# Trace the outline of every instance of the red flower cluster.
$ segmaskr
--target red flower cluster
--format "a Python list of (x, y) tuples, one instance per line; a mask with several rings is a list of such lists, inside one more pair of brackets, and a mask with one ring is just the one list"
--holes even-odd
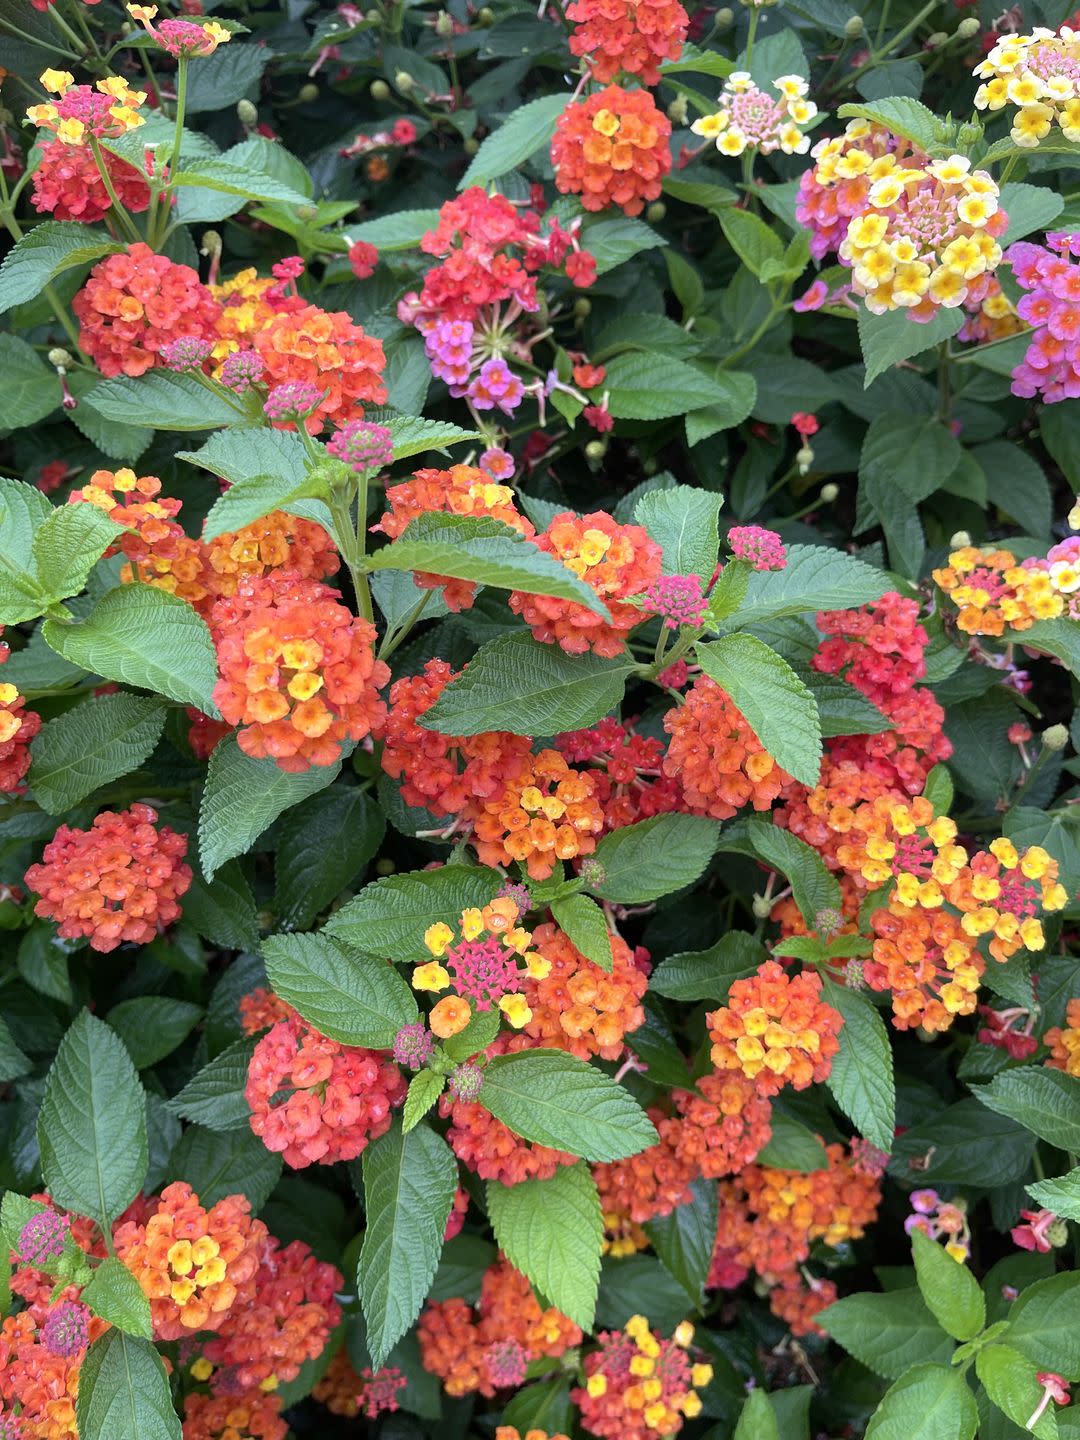
[[(57, 221), (72, 221), (93, 224), (103, 219), (112, 206), (112, 201), (91, 149), (84, 145), (71, 145), (58, 138), (49, 141), (41, 147), (40, 159), (33, 173), (32, 203), (38, 212), (52, 215)], [(147, 178), (133, 166), (110, 152), (102, 150), (102, 157), (114, 190), (121, 204), (133, 215), (148, 209), (150, 194)]]
[(384, 404), (388, 394), (382, 377), (386, 360), (381, 341), (370, 336), (344, 312), (327, 312), (312, 304), (274, 314), (267, 325), (253, 333), (253, 346), (264, 363), (264, 382), (269, 390), (283, 383), (313, 383), (324, 396), (305, 423), (311, 434), (317, 434), (327, 422), (340, 425), (363, 417), (362, 401)]
[(637, 734), (629, 727), (608, 716), (588, 730), (570, 732), (555, 739), (556, 748), (574, 765), (588, 764), (596, 786), (596, 796), (603, 808), (605, 831), (621, 828), (640, 820), (681, 808), (681, 788), (677, 779), (663, 772), (664, 746), (659, 740)]
[(788, 1083), (798, 1091), (828, 1078), (844, 1018), (821, 998), (822, 980), (816, 972), (804, 971), (791, 977), (774, 961), (768, 961), (750, 978), (735, 981), (729, 989), (727, 1004), (707, 1016), (712, 1044), (711, 1059), (720, 1072), (741, 1071), (764, 1096), (776, 1095)]
[(768, 810), (791, 779), (766, 750), (724, 690), (707, 676), (698, 676), (683, 703), (666, 713), (663, 724), (672, 739), (663, 766), (666, 775), (679, 779), (687, 808), (694, 813), (727, 820), (748, 803), (757, 811)]
[(289, 569), (241, 579), (234, 596), (218, 599), (211, 613), (210, 626), (216, 637), (220, 675), (212, 696), (226, 721), (241, 728), (237, 740), (244, 753), (256, 757), (271, 755), (282, 769), (293, 772), (335, 764), (346, 741), (357, 741), (381, 727), (386, 709), (377, 692), (389, 681), (389, 668), (374, 657), (375, 630), (371, 623), (352, 614), (329, 588)]
[(566, 9), (567, 18), (575, 24), (569, 43), (572, 54), (587, 59), (597, 80), (604, 84), (612, 82), (620, 71), (640, 76), (644, 84), (654, 86), (659, 83), (661, 61), (679, 59), (687, 34), (689, 16), (678, 0), (588, 0), (575, 0)]
[(625, 652), (627, 633), (649, 617), (647, 610), (623, 602), (648, 590), (661, 573), (662, 551), (641, 526), (619, 524), (603, 511), (581, 516), (564, 511), (554, 517), (535, 543), (542, 550), (554, 556), (588, 584), (608, 606), (610, 622), (577, 602), (516, 591), (510, 595), (510, 607), (526, 621), (538, 642), (557, 643), (569, 654), (583, 654), (590, 650), (609, 659)]
[(286, 1163), (298, 1170), (311, 1164), (356, 1159), (371, 1141), (390, 1128), (392, 1107), (403, 1103), (407, 1087), (396, 1066), (374, 1051), (345, 1046), (326, 1038), (299, 1018), (280, 1021), (258, 1042), (249, 1066), (245, 1096), (252, 1112), (250, 1126), (271, 1152), (282, 1153)]
[(105, 953), (125, 942), (146, 944), (180, 916), (179, 900), (191, 885), (192, 871), (184, 862), (188, 838), (165, 827), (155, 829), (156, 812), (147, 805), (137, 804), (122, 812), (103, 811), (86, 832), (62, 824), (43, 852), (43, 860), (26, 871), (26, 885), (40, 896), (34, 913), (58, 922), (58, 934), (64, 938), (89, 937), (91, 948)]
[[(0, 682), (0, 793), (20, 793), (24, 788), (22, 781), (31, 764), (30, 743), (41, 727), (41, 717), (34, 711), (25, 710), (25, 701), (13, 684)], [(9, 652), (5, 645), (0, 644), (0, 664), (8, 658)]]
[(624, 1037), (645, 1022), (641, 1001), (647, 987), (647, 971), (640, 967), (637, 957), (617, 934), (610, 937), (613, 960), (610, 972), (587, 960), (559, 927), (553, 924), (542, 924), (533, 931), (532, 945), (551, 966), (545, 979), (526, 979), (523, 990), (533, 1016), (524, 1029), (539, 1045), (566, 1050), (584, 1061), (595, 1055), (608, 1060), (618, 1060), (624, 1051)]
[(212, 338), (219, 307), (194, 270), (155, 253), (140, 241), (128, 247), (127, 253), (110, 255), (94, 266), (83, 288), (72, 298), (72, 310), (80, 323), (79, 344), (105, 376), (139, 376), (160, 363), (160, 350), (180, 337)]
[(551, 152), (558, 191), (578, 195), (585, 210), (598, 211), (615, 204), (629, 216), (639, 215), (647, 202), (659, 197), (664, 176), (671, 170), (670, 123), (645, 90), (628, 90), (613, 84), (581, 101), (570, 103), (558, 119)]
[[(532, 538), (536, 531), (530, 521), (517, 511), (512, 490), (493, 481), (487, 471), (462, 463), (447, 470), (423, 469), (416, 472), (412, 480), (389, 487), (385, 494), (390, 507), (374, 528), (397, 540), (411, 521), (421, 514), (435, 512), (495, 519), (511, 527), (527, 538)], [(415, 572), (414, 579), (423, 588), (443, 588), (443, 597), (449, 609), (456, 612), (471, 608), (476, 594), (476, 582)]]

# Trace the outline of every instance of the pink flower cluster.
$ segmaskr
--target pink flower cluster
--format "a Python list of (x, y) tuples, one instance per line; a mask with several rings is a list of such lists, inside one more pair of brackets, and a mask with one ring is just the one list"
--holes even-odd
[(1046, 404), (1080, 396), (1080, 264), (1074, 263), (1080, 256), (1080, 234), (1048, 233), (1046, 246), (1021, 241), (1011, 245), (1005, 257), (1021, 287), (1028, 292), (1017, 305), (1018, 314), (1035, 330), (1023, 360), (1012, 372), (1012, 392), (1027, 399), (1038, 394)]
[(659, 576), (644, 596), (645, 608), (662, 618), (666, 627), (675, 631), (683, 625), (701, 627), (707, 607), (707, 602), (703, 594), (701, 579), (696, 575)]
[(734, 558), (745, 561), (758, 571), (781, 570), (787, 566), (787, 552), (778, 533), (759, 526), (751, 525), (733, 527), (729, 530), (727, 538)]

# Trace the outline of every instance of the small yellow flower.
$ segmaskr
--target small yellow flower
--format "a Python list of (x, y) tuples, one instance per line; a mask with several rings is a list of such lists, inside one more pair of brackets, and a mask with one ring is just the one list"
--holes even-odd
[[(682, 1412), (688, 1418), (692, 1419), (697, 1417), (701, 1412), (702, 1406), (702, 1402), (696, 1391), (690, 1391), (684, 1398), (682, 1404)], [(699, 1367), (701, 1368), (710, 1369), (710, 1367)]]
[(430, 961), (415, 967), (412, 974), (412, 982), (413, 988), (423, 991), (437, 992), (445, 989), (451, 984), (451, 978), (447, 970), (436, 961)]
[(618, 132), (620, 125), (618, 117), (611, 111), (605, 108), (598, 111), (592, 122), (593, 129), (603, 135), (610, 138)]
[(603, 1397), (607, 1390), (607, 1377), (601, 1372), (597, 1372), (587, 1378), (585, 1387), (588, 1395), (594, 1399)]
[(425, 947), (435, 956), (440, 957), (445, 954), (454, 937), (454, 931), (444, 922), (436, 922), (425, 931), (424, 938)]
[(72, 118), (65, 118), (60, 121), (57, 130), (57, 137), (66, 143), (74, 145), (82, 145), (87, 128), (82, 121)]
[(479, 908), (471, 907), (461, 911), (461, 933), (465, 940), (473, 942), (485, 930), (483, 916)]
[(51, 93), (62, 95), (75, 84), (74, 77), (70, 72), (56, 70), (51, 68), (45, 70), (39, 77), (39, 81), (44, 88)]
[(204, 1356), (200, 1356), (193, 1364), (190, 1372), (192, 1376), (196, 1381), (201, 1382), (208, 1380), (213, 1373), (214, 1368), (210, 1361)]
[(504, 995), (498, 1002), (498, 1007), (512, 1027), (519, 1030), (530, 1021), (533, 1013), (524, 996), (520, 994)]
[(747, 141), (744, 133), (737, 126), (730, 126), (716, 142), (716, 147), (720, 153), (730, 156), (740, 156), (746, 148)]
[(231, 32), (222, 25), (212, 20), (203, 24), (202, 28), (207, 35), (218, 44), (228, 43), (231, 39)]
[(687, 1348), (692, 1343), (695, 1332), (695, 1327), (691, 1322), (685, 1320), (676, 1327), (672, 1337), (674, 1343), (681, 1348)]
[(720, 111), (713, 114), (700, 117), (692, 123), (691, 128), (692, 132), (707, 139), (715, 140), (720, 135), (727, 125), (729, 117), (727, 111)]
[(126, 8), (130, 16), (141, 23), (147, 24), (157, 16), (158, 10), (156, 5), (128, 4)]
[(710, 1364), (699, 1363), (691, 1366), (691, 1383), (696, 1388), (703, 1388), (709, 1384), (713, 1377), (713, 1368)]

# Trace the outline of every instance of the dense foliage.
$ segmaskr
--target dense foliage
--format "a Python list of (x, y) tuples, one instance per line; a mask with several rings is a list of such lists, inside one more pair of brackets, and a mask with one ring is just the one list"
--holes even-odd
[(0, 842), (0, 1440), (281, 1440), (377, 1433), (387, 1440), (811, 1440), (1077, 1440), (1080, 1365), (1080, 1002), (1080, 726), (1080, 189), (1080, 43), (1065, 0), (790, 1), (687, 10), (681, 0), (373, 1), (180, 0), (179, 9), (93, 0), (0, 0), (0, 217), (9, 239), (0, 277)]

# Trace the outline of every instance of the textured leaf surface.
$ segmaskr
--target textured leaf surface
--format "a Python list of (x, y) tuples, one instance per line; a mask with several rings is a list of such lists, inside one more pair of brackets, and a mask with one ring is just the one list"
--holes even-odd
[(341, 939), (361, 951), (399, 961), (414, 962), (431, 958), (423, 942), (424, 931), (432, 924), (471, 906), (482, 907), (491, 901), (503, 882), (502, 876), (492, 870), (450, 864), (438, 870), (411, 872), (387, 877), (369, 885), (331, 918), (321, 933)]
[(866, 997), (843, 986), (827, 983), (826, 998), (843, 1016), (844, 1024), (839, 1037), (839, 1052), (834, 1056), (828, 1080), (829, 1091), (862, 1136), (887, 1153), (891, 1150), (894, 1136), (896, 1103), (892, 1051), (886, 1026), (878, 1011)]
[(47, 722), (31, 744), (32, 765), (28, 780), (37, 803), (51, 814), (62, 814), (99, 787), (138, 768), (154, 750), (164, 727), (166, 709), (157, 699), (121, 693), (91, 699)]
[(358, 952), (325, 934), (276, 935), (263, 943), (262, 952), (273, 991), (319, 1031), (347, 1045), (389, 1049), (398, 1030), (417, 1019), (416, 1000), (405, 981), (388, 961)]
[(99, 1338), (90, 1349), (81, 1367), (76, 1412), (80, 1440), (182, 1440), (181, 1426), (173, 1405), (165, 1367), (155, 1348), (147, 1340), (134, 1337), (114, 1328)]
[(703, 671), (722, 688), (742, 714), (766, 750), (796, 779), (811, 787), (817, 784), (822, 759), (821, 724), (814, 695), (785, 660), (756, 636), (735, 633), (714, 643), (698, 645), (696, 652)]
[(664, 814), (612, 832), (600, 840), (594, 857), (604, 873), (604, 878), (589, 888), (599, 897), (620, 904), (645, 903), (671, 893), (696, 880), (708, 866), (719, 838), (720, 828), (717, 822), (690, 815)]

